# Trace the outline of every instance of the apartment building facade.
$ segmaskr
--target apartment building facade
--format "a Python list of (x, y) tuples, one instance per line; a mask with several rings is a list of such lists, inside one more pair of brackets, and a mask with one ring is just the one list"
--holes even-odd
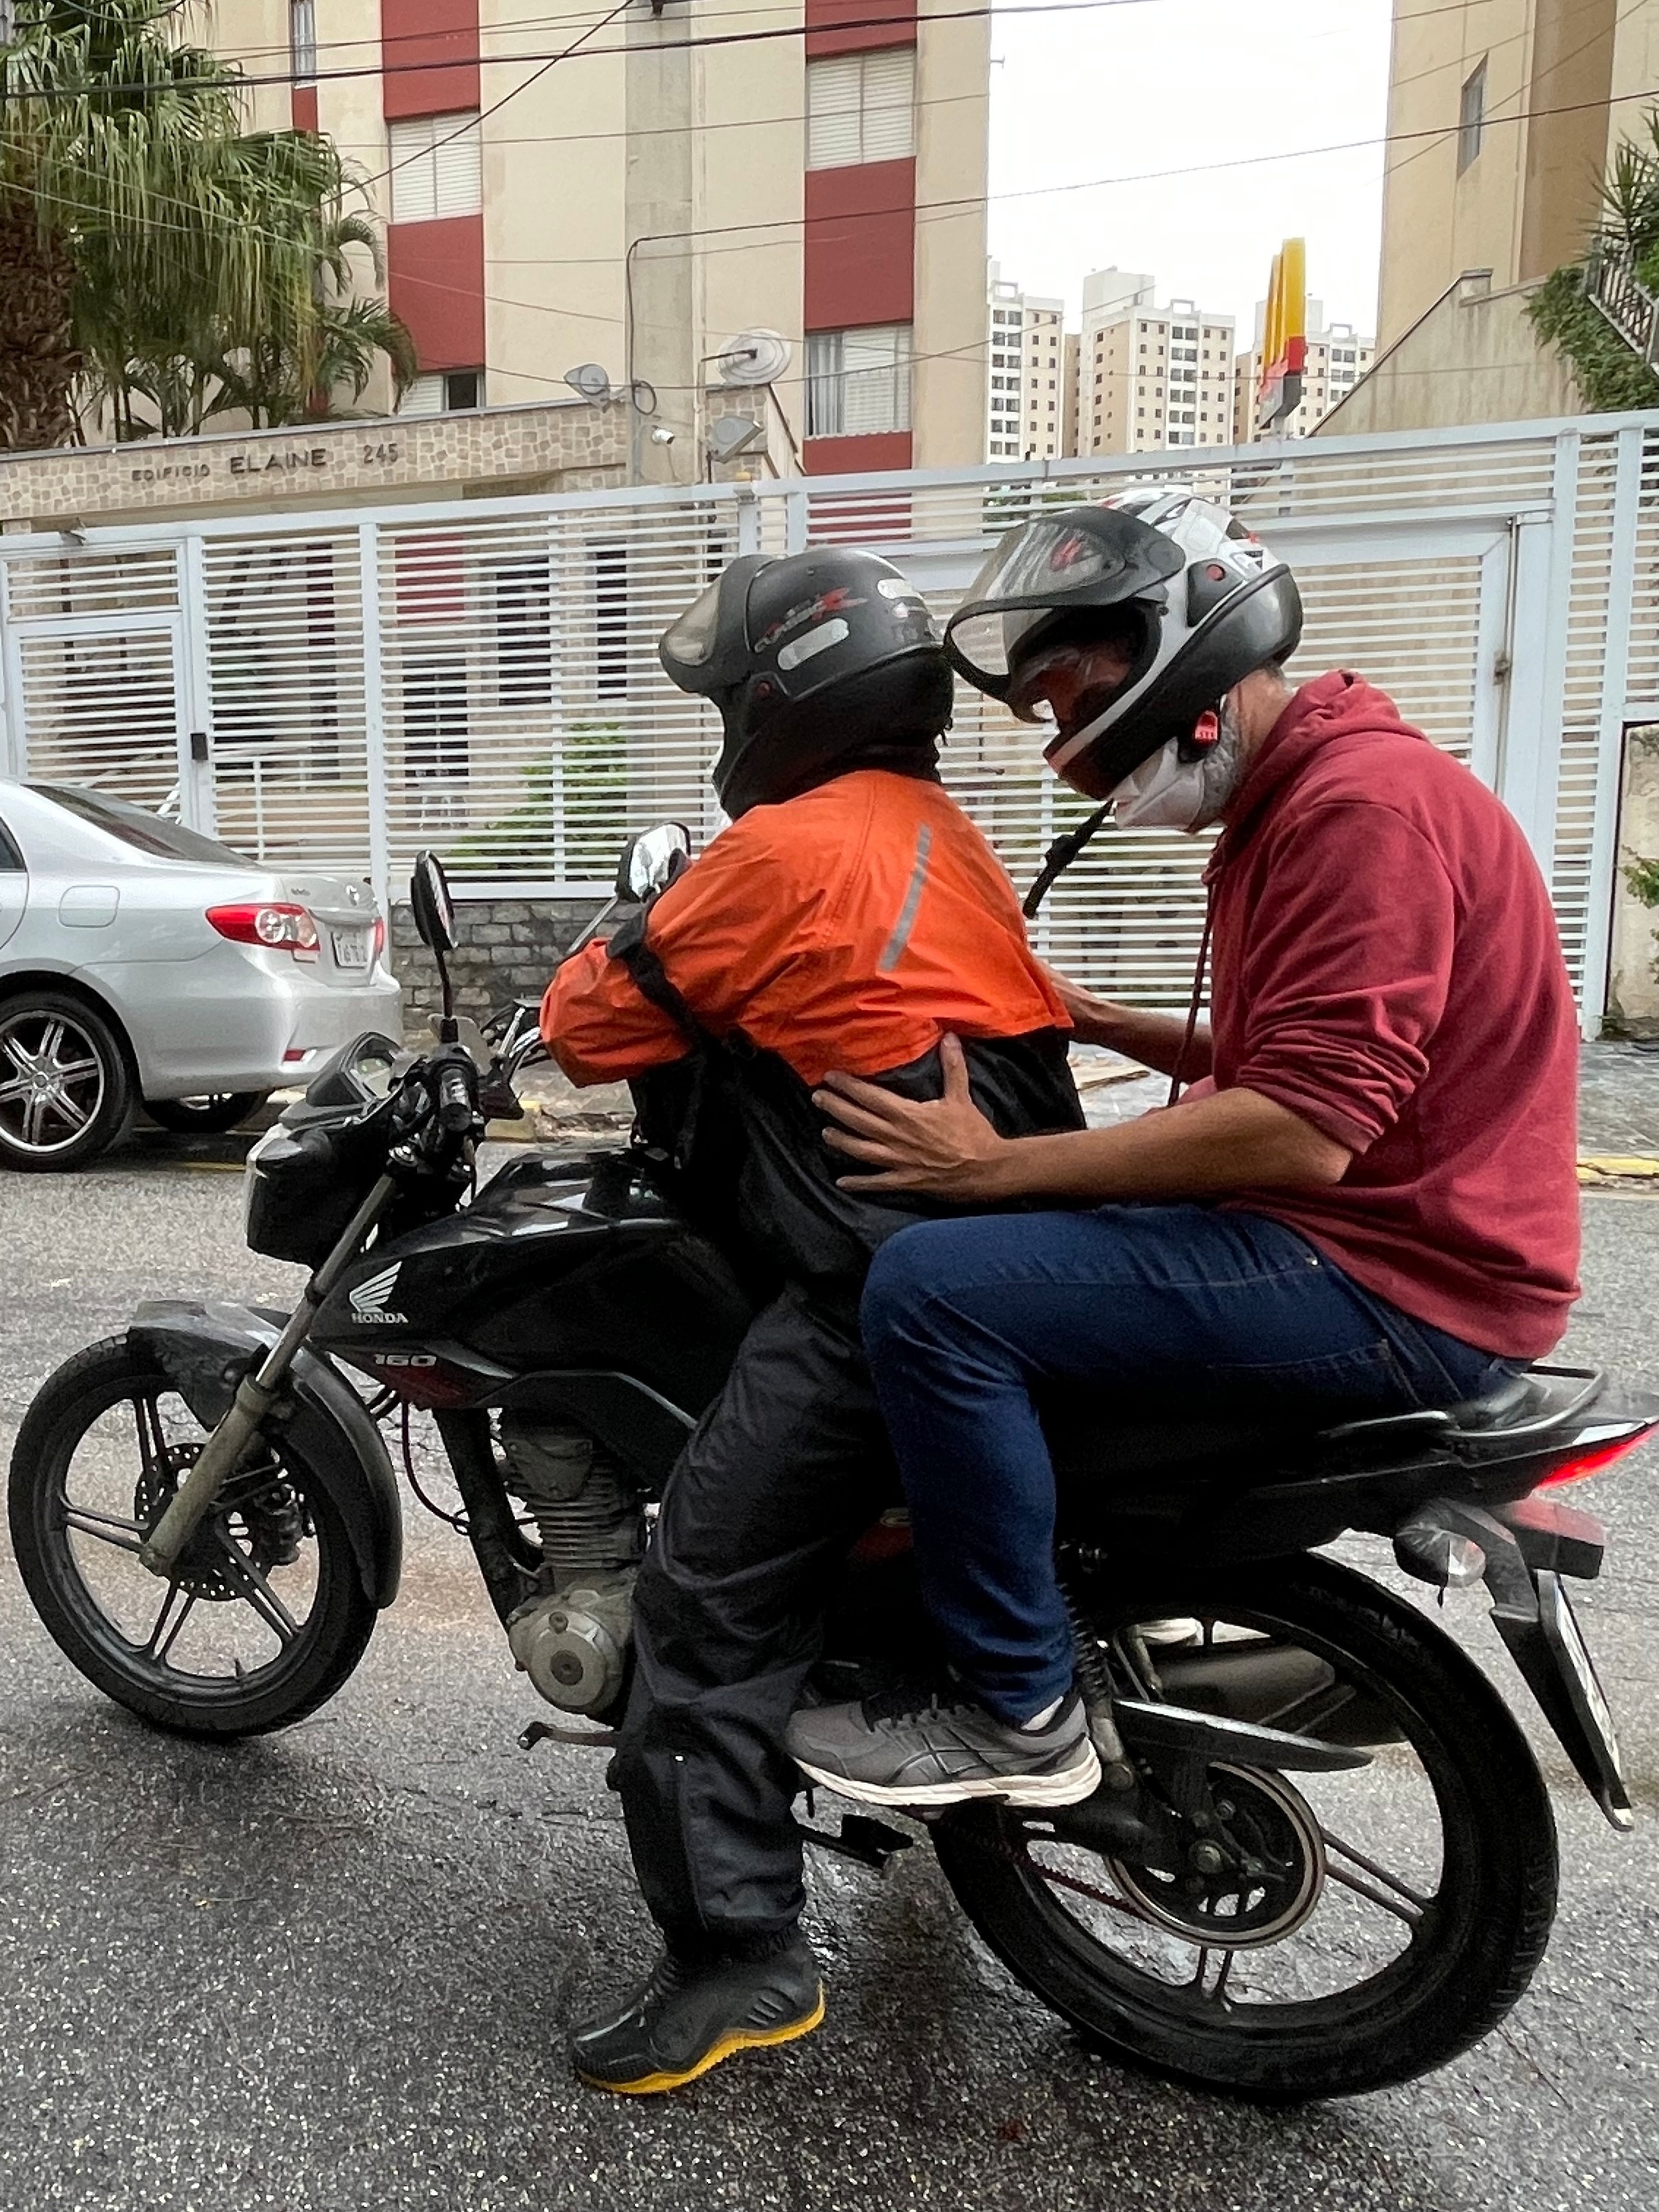
[(582, 0), (240, 0), (211, 19), (212, 36), (251, 79), (254, 125), (326, 131), (360, 173), (384, 232), (389, 298), (416, 337), (421, 374), (402, 404), (411, 415), (569, 398), (627, 410), (631, 474), (637, 481), (690, 482), (710, 472), (709, 425), (738, 404), (763, 421), (768, 465), (781, 473), (951, 465), (981, 459), (985, 407), (983, 279), (988, 27), (933, 0), (782, 0), (733, 15), (713, 0), (646, 0), (600, 23)]
[(1058, 459), (1068, 452), (1066, 434), (1064, 301), (1023, 294), (1018, 286), (1001, 278), (998, 263), (990, 263), (987, 291), (986, 459)]
[(1153, 276), (1113, 268), (1091, 273), (1085, 283), (1071, 425), (1071, 450), (1081, 455), (1231, 443), (1233, 435), (1236, 319), (1180, 298), (1158, 307)]
[(1310, 434), (1333, 407), (1340, 404), (1373, 363), (1376, 342), (1359, 335), (1352, 324), (1326, 321), (1323, 302), (1310, 298), (1307, 302), (1306, 359), (1302, 398), (1294, 413), (1269, 433), (1256, 425), (1257, 392), (1264, 365), (1262, 353), (1267, 303), (1257, 302), (1255, 340), (1249, 350), (1237, 355), (1235, 378), (1234, 442), (1243, 444), (1264, 435), (1300, 437)]
[(1377, 344), (1389, 349), (1471, 271), (1488, 272), (1493, 296), (1528, 286), (1579, 256), (1599, 214), (1599, 185), (1620, 138), (1642, 137), (1659, 76), (1659, 0), (1460, 0), (1427, 9), (1412, 0), (1395, 0)]

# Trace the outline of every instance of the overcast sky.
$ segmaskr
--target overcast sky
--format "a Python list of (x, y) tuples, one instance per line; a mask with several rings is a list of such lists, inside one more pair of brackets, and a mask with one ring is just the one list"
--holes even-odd
[[(1074, 326), (1085, 272), (1111, 264), (1154, 274), (1160, 301), (1174, 294), (1236, 314), (1247, 343), (1255, 301), (1265, 295), (1272, 254), (1287, 234), (1307, 239), (1309, 294), (1323, 301), (1329, 317), (1374, 331), (1382, 149), (1376, 143), (1338, 154), (1302, 150), (1380, 137), (1385, 127), (1389, 0), (1132, 0), (1049, 15), (999, 15), (993, 29), (990, 248), (1005, 276), (1029, 291), (1064, 295)], [(1015, 198), (1035, 188), (1183, 169), (1159, 179)], [(1204, 167), (1245, 159), (1251, 166)]]

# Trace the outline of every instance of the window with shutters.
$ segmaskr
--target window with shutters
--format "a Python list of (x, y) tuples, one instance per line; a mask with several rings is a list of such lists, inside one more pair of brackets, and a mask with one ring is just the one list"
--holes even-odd
[(816, 169), (906, 158), (914, 154), (915, 49), (896, 46), (866, 52), (823, 58), (807, 64), (807, 167)]
[(839, 331), (811, 333), (808, 341), (807, 434), (811, 437), (853, 436), (906, 431), (910, 428), (911, 325), (864, 326)]
[(406, 387), (398, 404), (398, 412), (404, 415), (430, 415), (472, 410), (483, 405), (483, 372), (478, 369), (427, 373), (418, 376)]
[(393, 120), (388, 126), (392, 221), (414, 222), (478, 213), (482, 205), (481, 143), (477, 114), (465, 112)]
[(296, 83), (307, 85), (316, 82), (317, 54), (315, 0), (289, 0), (290, 68)]

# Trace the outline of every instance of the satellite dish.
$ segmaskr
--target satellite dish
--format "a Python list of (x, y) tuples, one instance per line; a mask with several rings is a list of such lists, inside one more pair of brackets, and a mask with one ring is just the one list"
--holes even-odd
[(740, 333), (725, 346), (715, 359), (720, 381), (726, 386), (758, 386), (771, 384), (787, 371), (793, 356), (789, 341), (776, 330), (760, 328)]
[(706, 442), (710, 457), (717, 462), (727, 462), (763, 443), (765, 434), (763, 423), (742, 416), (722, 416), (710, 425)]
[(611, 397), (609, 374), (603, 367), (593, 362), (576, 367), (564, 375), (563, 381), (584, 399), (595, 404), (604, 404)]

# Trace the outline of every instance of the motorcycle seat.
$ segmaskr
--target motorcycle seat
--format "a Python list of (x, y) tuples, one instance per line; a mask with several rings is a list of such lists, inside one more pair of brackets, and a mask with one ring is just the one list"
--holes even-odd
[(1358, 1462), (1376, 1464), (1445, 1450), (1469, 1455), (1501, 1455), (1578, 1416), (1601, 1392), (1604, 1376), (1593, 1370), (1530, 1369), (1462, 1403), (1446, 1407), (1334, 1419), (1330, 1404), (1239, 1406), (1235, 1401), (1138, 1401), (1103, 1418), (1098, 1393), (1060, 1390), (1046, 1395), (1039, 1406), (1058, 1475), (1078, 1474), (1112, 1483), (1179, 1474), (1247, 1484), (1306, 1473), (1310, 1479)]

